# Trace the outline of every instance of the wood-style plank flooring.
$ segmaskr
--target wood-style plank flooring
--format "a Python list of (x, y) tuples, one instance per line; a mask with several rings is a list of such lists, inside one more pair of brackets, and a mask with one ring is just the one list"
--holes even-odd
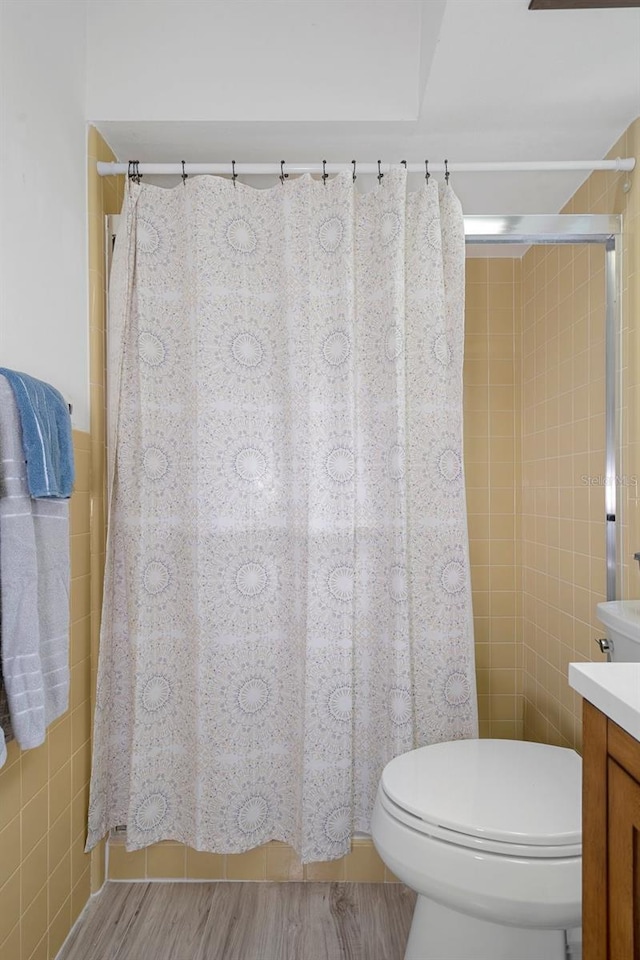
[(195, 882), (191, 883), (109, 883), (92, 902), (69, 939), (58, 960), (402, 960), (416, 896), (402, 884)]

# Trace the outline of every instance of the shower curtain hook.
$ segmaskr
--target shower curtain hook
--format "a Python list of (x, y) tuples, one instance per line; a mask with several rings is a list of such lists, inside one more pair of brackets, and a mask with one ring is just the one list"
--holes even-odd
[(431, 175), (430, 174), (428, 168), (429, 161), (425, 159), (425, 179), (428, 185), (428, 183)]
[(326, 186), (326, 182), (328, 178), (328, 174), (326, 172), (326, 160), (322, 160), (323, 169), (322, 180), (324, 185)]
[(135, 183), (139, 184), (141, 180), (141, 175), (139, 171), (139, 161), (128, 161), (128, 176), (130, 180)]
[(352, 160), (353, 171), (352, 174), (352, 181), (355, 182), (357, 178), (356, 173), (356, 160)]
[(281, 167), (281, 171), (279, 179), (280, 179), (281, 185), (285, 186), (284, 185), (284, 181), (289, 177), (289, 174), (284, 172), (284, 168), (285, 162), (284, 160), (281, 160), (280, 167)]
[(445, 167), (445, 181), (448, 186), (449, 183), (450, 173), (448, 169), (448, 160), (445, 159), (444, 163)]
[(232, 160), (232, 180), (234, 188), (236, 187), (237, 174), (235, 170), (235, 160)]
[(185, 161), (183, 160), (181, 161), (182, 169), (182, 175), (181, 173), (183, 185), (187, 186), (186, 185), (186, 181), (188, 177), (188, 176), (185, 171)]
[(401, 160), (401, 166), (402, 164), (405, 168), (405, 173), (407, 169), (407, 161), (405, 160)]
[(381, 184), (384, 174), (382, 174), (381, 169), (381, 161), (379, 160), (377, 161), (378, 169), (378, 175), (377, 180), (378, 178), (378, 183)]

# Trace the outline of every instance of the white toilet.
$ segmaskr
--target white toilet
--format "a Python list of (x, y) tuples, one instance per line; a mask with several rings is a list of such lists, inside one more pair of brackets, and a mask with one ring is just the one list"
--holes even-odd
[[(486, 739), (447, 742), (420, 748), (395, 758), (383, 769), (372, 820), (372, 837), (381, 857), (394, 874), (419, 894), (404, 960), (564, 960), (581, 958), (581, 760), (573, 750), (530, 742)], [(598, 619), (604, 624), (607, 641), (598, 641), (613, 661), (640, 661), (640, 601), (610, 601), (597, 604)]]
[(573, 750), (529, 742), (487, 739), (446, 742), (417, 749), (392, 760), (383, 771), (372, 819), (372, 836), (379, 855), (396, 876), (419, 894), (404, 960), (566, 960), (567, 931), (581, 924), (581, 759)]

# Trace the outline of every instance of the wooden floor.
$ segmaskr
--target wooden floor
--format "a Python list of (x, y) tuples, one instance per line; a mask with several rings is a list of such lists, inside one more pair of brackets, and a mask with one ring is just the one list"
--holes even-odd
[(109, 883), (91, 903), (60, 955), (58, 960), (402, 960), (416, 896), (401, 884), (318, 883), (194, 883)]

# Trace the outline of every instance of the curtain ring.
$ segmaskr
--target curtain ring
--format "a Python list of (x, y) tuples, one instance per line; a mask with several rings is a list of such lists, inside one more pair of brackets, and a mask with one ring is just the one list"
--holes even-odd
[(448, 160), (445, 159), (444, 163), (445, 167), (445, 181), (448, 186), (449, 183), (450, 173), (448, 169)]
[(142, 176), (139, 170), (139, 161), (135, 160), (134, 163), (134, 181), (138, 184), (140, 184)]
[(357, 178), (356, 173), (356, 160), (352, 160), (353, 171), (352, 174), (352, 181), (355, 182)]
[(185, 171), (185, 160), (181, 161), (182, 169), (182, 175), (181, 173), (183, 185), (186, 185), (186, 181), (188, 177), (188, 176)]
[(232, 163), (232, 180), (234, 188), (236, 187), (237, 174), (235, 170), (235, 160), (232, 160), (231, 165)]
[(326, 182), (328, 178), (328, 174), (326, 172), (326, 160), (323, 160), (322, 163), (323, 169), (322, 180), (324, 185), (326, 186)]
[(129, 180), (133, 180), (133, 161), (129, 160), (131, 161), (128, 161), (128, 167), (127, 176)]
[(430, 174), (428, 169), (428, 165), (429, 161), (425, 159), (425, 179), (427, 183), (427, 185), (431, 175)]
[(281, 171), (280, 176), (279, 178), (282, 185), (284, 186), (284, 181), (289, 177), (288, 173), (285, 173), (284, 170), (285, 161), (281, 159), (280, 168), (281, 166)]
[(407, 169), (407, 161), (405, 160), (401, 160), (401, 166), (402, 164), (405, 168), (405, 172)]
[(378, 175), (377, 180), (378, 178), (378, 183), (381, 184), (384, 174), (382, 174), (381, 169), (381, 161), (379, 160), (377, 161), (378, 169)]

